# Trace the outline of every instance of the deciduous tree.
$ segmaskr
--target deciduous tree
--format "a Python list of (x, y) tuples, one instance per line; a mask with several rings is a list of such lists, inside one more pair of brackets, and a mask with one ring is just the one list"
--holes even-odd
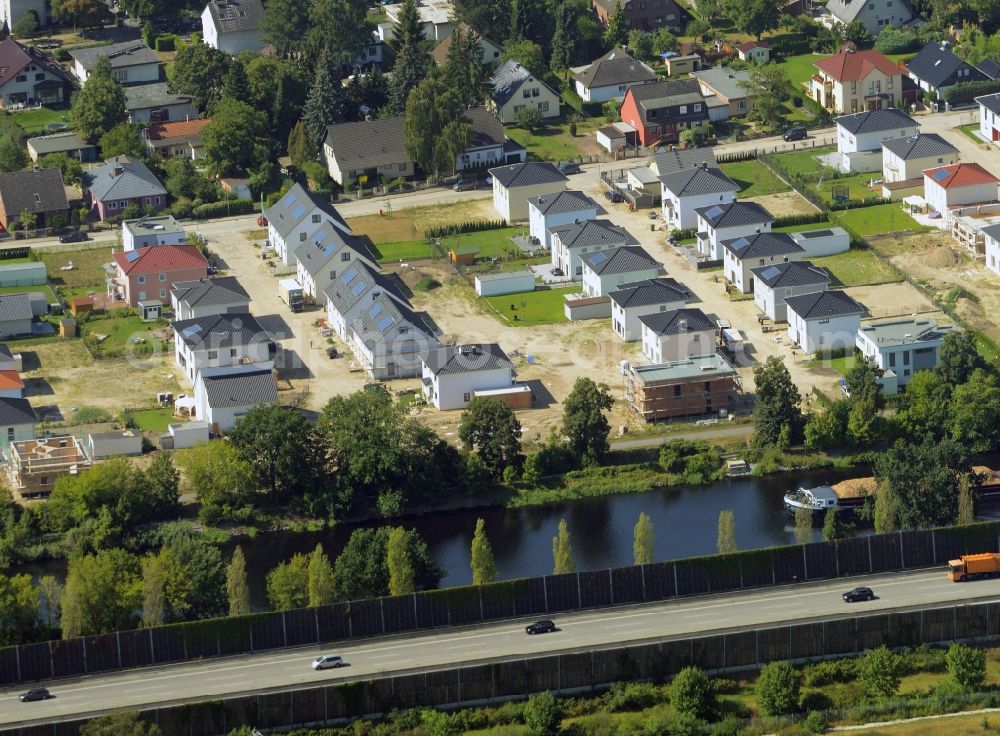
[(13, 25), (11, 29), (12, 33), (17, 37), (23, 39), (30, 39), (35, 37), (38, 33), (41, 25), (38, 14), (33, 8), (28, 8)]
[(9, 135), (0, 135), (0, 171), (5, 172), (19, 171), (26, 166), (28, 159), (27, 152), (24, 146), (20, 142)]
[(476, 451), (494, 478), (499, 478), (507, 467), (518, 467), (522, 460), (520, 439), (521, 425), (513, 411), (499, 398), (474, 397), (463, 412), (459, 428), (459, 437), (466, 449)]
[(846, 538), (850, 537), (854, 526), (844, 521), (836, 508), (831, 508), (826, 511), (824, 518), (823, 533), (823, 537), (825, 541), (829, 541)]
[(776, 29), (779, 25), (780, 13), (778, 6), (773, 0), (725, 0), (724, 5), (726, 14), (734, 23), (737, 28), (759, 40), (764, 32)]
[(963, 384), (956, 386), (952, 393), (951, 408), (951, 437), (959, 443), (970, 453), (983, 453), (992, 452), (1000, 441), (1000, 426), (996, 420), (1000, 413), (1000, 389), (996, 375), (981, 369), (976, 369)]
[(777, 127), (788, 112), (783, 103), (791, 97), (793, 87), (786, 71), (783, 67), (770, 62), (770, 64), (752, 66), (749, 71), (749, 78), (738, 83), (753, 101), (753, 107), (748, 115), (749, 119), (772, 128)]
[(670, 686), (670, 702), (677, 714), (700, 719), (706, 718), (711, 712), (715, 703), (715, 696), (711, 681), (707, 674), (697, 667), (689, 666), (681, 670), (674, 678)]
[(956, 524), (961, 525), (969, 525), (975, 523), (975, 500), (973, 492), (973, 484), (971, 474), (964, 474), (959, 477), (958, 484), (959, 488), (958, 503), (958, 508), (956, 520)]
[(504, 52), (501, 56), (501, 63), (510, 60), (517, 62), (534, 76), (539, 79), (543, 78), (547, 70), (544, 52), (538, 44), (527, 40), (506, 44)]
[(312, 607), (330, 604), (336, 600), (336, 587), (333, 567), (321, 544), (317, 545), (309, 559), (308, 574), (308, 605)]
[(738, 548), (735, 537), (735, 519), (733, 510), (722, 510), (719, 514), (717, 527), (717, 551), (721, 554), (727, 554), (736, 552)]
[(70, 121), (74, 128), (89, 142), (95, 143), (108, 131), (127, 120), (127, 112), (125, 106), (125, 94), (123, 88), (112, 76), (110, 63), (105, 57), (100, 57), (80, 90), (73, 94), (70, 112)]
[(7, 575), (0, 573), (0, 645), (8, 646), (25, 642), (30, 640), (39, 627), (39, 590), (32, 582), (31, 576), (26, 574)]
[(898, 691), (901, 679), (902, 661), (898, 655), (883, 645), (866, 653), (861, 662), (859, 680), (863, 688), (866, 699), (873, 701), (888, 699), (896, 695)]
[(389, 533), (386, 552), (386, 562), (389, 574), (389, 595), (395, 596), (408, 594), (414, 592), (415, 586), (415, 575), (413, 563), (410, 554), (409, 534), (403, 527), (393, 527)]
[(633, 543), (634, 565), (647, 565), (654, 563), (654, 550), (655, 540), (653, 523), (645, 512), (641, 512), (633, 532)]
[(781, 440), (782, 431), (786, 426), (794, 437), (801, 422), (800, 396), (783, 361), (776, 356), (770, 356), (764, 363), (755, 365), (753, 373), (756, 390), (756, 400), (753, 413), (755, 422), (755, 439), (758, 444), (766, 446), (777, 446)]
[[(448, 138), (443, 132), (451, 123), (463, 120), (464, 108), (459, 91), (449, 88), (441, 78), (430, 76), (418, 84), (410, 93), (405, 107), (404, 133), (407, 155), (427, 172), (437, 174), (443, 169), (451, 169), (456, 164), (448, 159), (454, 148), (446, 145)], [(469, 134), (465, 133), (463, 137), (468, 140)]]
[(247, 518), (252, 509), (257, 487), (253, 468), (232, 442), (212, 442), (184, 450), (178, 456), (178, 460), (185, 471), (185, 487), (190, 492), (194, 492), (202, 506), (201, 514), (210, 518), (217, 516), (233, 519)]
[(264, 42), (273, 45), (279, 56), (288, 57), (297, 51), (301, 51), (310, 30), (310, 3), (302, 0), (268, 0), (264, 8), (264, 15), (261, 21), (261, 35)]
[[(336, 585), (339, 595), (348, 599), (355, 599), (389, 595), (388, 546), (390, 527), (380, 527), (375, 529), (358, 529), (352, 532), (347, 544), (334, 563)], [(414, 530), (407, 532), (410, 562), (413, 568), (414, 588), (419, 589), (429, 589), (437, 586), (442, 576), (442, 571), (431, 556), (426, 544)]]
[(312, 0), (310, 11), (310, 26), (306, 44), (310, 60), (317, 60), (325, 48), (329, 48), (336, 62), (353, 65), (360, 53), (368, 48), (372, 41), (373, 24), (368, 17), (369, 4), (364, 0)]
[(565, 519), (561, 519), (559, 523), (557, 535), (552, 540), (552, 546), (554, 562), (554, 574), (560, 574), (571, 573), (575, 571), (575, 564), (573, 558), (571, 542), (567, 524)]
[[(175, 58), (173, 74), (170, 79), (169, 85), (172, 91), (192, 97), (197, 108), (203, 112), (221, 97), (223, 86), (230, 64), (234, 63), (226, 53), (202, 43), (193, 43), (185, 46), (178, 51)], [(274, 3), (268, 3), (269, 10)]]
[(319, 475), (319, 440), (310, 424), (302, 414), (284, 407), (259, 405), (237, 420), (228, 436), (243, 459), (250, 464), (254, 471), (256, 486), (266, 489), (274, 501), (286, 501), (316, 487)]
[(964, 646), (953, 642), (949, 647), (945, 658), (947, 669), (952, 682), (966, 692), (974, 692), (980, 689), (986, 678), (986, 657), (982, 649)]
[(309, 602), (309, 557), (303, 554), (296, 554), (286, 562), (280, 563), (266, 575), (266, 586), (268, 598), (272, 608), (277, 611), (289, 610), (306, 607)]
[(923, 528), (946, 525), (953, 522), (957, 514), (958, 478), (971, 470), (966, 449), (951, 439), (935, 442), (926, 438), (919, 444), (899, 443), (877, 457), (874, 468), (876, 480), (887, 482), (896, 501), (896, 517), (899, 527), (904, 529)]
[(226, 570), (226, 588), (228, 603), (228, 616), (242, 616), (250, 613), (250, 602), (245, 559), (241, 546), (236, 546)]
[(610, 425), (605, 414), (611, 407), (614, 401), (607, 386), (595, 383), (591, 378), (580, 377), (575, 380), (572, 390), (564, 402), (563, 420), (562, 424), (563, 434), (567, 437), (570, 450), (580, 459), (596, 462), (603, 461), (609, 449), (608, 437), (610, 430)]
[(473, 585), (482, 585), (494, 582), (496, 578), (496, 569), (491, 546), (485, 531), (485, 521), (478, 517), (471, 547), (471, 557), (472, 581)]
[(73, 638), (81, 635), (128, 629), (136, 622), (135, 612), (142, 607), (142, 586), (137, 558), (129, 552), (119, 549), (110, 549), (69, 560), (66, 584), (62, 601), (62, 618), (63, 638)]
[(60, 0), (53, 4), (53, 13), (61, 22), (71, 24), (75, 27), (90, 27), (97, 26), (110, 18), (110, 11), (106, 3), (99, 0)]
[(794, 515), (796, 544), (807, 544), (813, 541), (813, 522), (811, 509), (806, 508), (796, 508)]
[(100, 716), (89, 721), (81, 727), (79, 732), (80, 736), (162, 736), (162, 732), (158, 725), (142, 720), (136, 711), (114, 713)]
[(793, 713), (798, 709), (798, 704), (800, 685), (800, 676), (788, 661), (779, 661), (767, 664), (761, 670), (754, 687), (757, 701), (760, 706), (762, 714), (768, 716), (778, 716)]
[(212, 170), (220, 175), (244, 174), (258, 166), (269, 155), (265, 140), (268, 129), (268, 119), (265, 113), (254, 108), (246, 102), (228, 98), (224, 98), (214, 105), (211, 121), (202, 130), (206, 157)]
[(562, 710), (558, 701), (551, 692), (543, 692), (531, 696), (525, 704), (524, 713), (525, 724), (532, 736), (547, 736), (558, 733), (560, 729)]
[(140, 157), (145, 155), (146, 149), (135, 127), (127, 121), (116, 125), (101, 136), (99, 143), (102, 156), (106, 158), (126, 154), (131, 156)]

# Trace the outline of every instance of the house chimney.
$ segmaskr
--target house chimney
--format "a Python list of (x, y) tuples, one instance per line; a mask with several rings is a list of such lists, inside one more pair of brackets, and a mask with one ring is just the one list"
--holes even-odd
[(703, 169), (707, 169), (708, 167), (708, 163), (707, 161), (703, 161), (701, 162), (701, 166)]
[(117, 163), (113, 165), (112, 172), (113, 176), (121, 176), (124, 172), (124, 167)]

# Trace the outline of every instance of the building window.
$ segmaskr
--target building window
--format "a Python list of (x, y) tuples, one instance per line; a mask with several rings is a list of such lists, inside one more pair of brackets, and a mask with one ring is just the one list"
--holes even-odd
[(313, 214), (311, 218), (312, 223), (318, 223), (322, 220), (320, 214)]
[(209, 350), (208, 353), (208, 359), (211, 360), (216, 360), (218, 357), (218, 351), (216, 350)]
[(166, 280), (166, 273), (162, 271), (159, 275), (159, 281), (161, 282), (165, 282)]
[(27, 75), (17, 75), (16, 77), (16, 81), (19, 82), (26, 82), (27, 80)]
[(522, 92), (522, 97), (525, 99), (530, 99), (531, 95), (531, 93), (530, 89), (524, 89)]
[(233, 358), (237, 357), (237, 351), (235, 348), (231, 348), (233, 349), (230, 349), (230, 357)]
[(345, 251), (341, 255), (341, 262), (345, 262), (350, 260), (350, 253)]
[(160, 298), (162, 299), (166, 298), (167, 294), (166, 290), (165, 289), (161, 289), (159, 293)]
[(464, 392), (463, 397), (464, 402), (468, 402), (472, 399), (470, 393), (465, 393)]
[(299, 235), (300, 242), (304, 242), (306, 240), (307, 234), (304, 232), (300, 232)]
[(687, 106), (682, 104), (679, 108), (679, 114), (683, 114), (682, 115), (687, 113)]
[(819, 319), (819, 324), (828, 324), (830, 320), (828, 319), (821, 319), (820, 321)]
[(888, 364), (890, 368), (894, 368), (896, 365), (896, 353), (889, 353), (888, 358)]
[(910, 365), (910, 353), (911, 352), (907, 351), (903, 353), (903, 365), (906, 366)]
[(549, 101), (538, 102), (538, 108), (540, 112), (548, 112), (549, 108)]
[(680, 385), (676, 385), (672, 388), (674, 388), (674, 398), (680, 398), (681, 394), (681, 387)]
[(15, 428), (10, 426), (7, 430), (7, 438), (8, 442), (13, 442), (15, 439)]
[(36, 74), (35, 75), (35, 81), (41, 81), (45, 79), (45, 74), (43, 73), (38, 73)]
[(137, 283), (141, 284), (145, 284), (145, 276), (143, 275), (139, 275), (137, 279)]
[(108, 209), (111, 210), (117, 209), (117, 201), (113, 201), (108, 203)]
[(398, 171), (401, 172), (405, 172), (407, 169), (407, 165), (406, 163), (402, 163), (398, 165)]

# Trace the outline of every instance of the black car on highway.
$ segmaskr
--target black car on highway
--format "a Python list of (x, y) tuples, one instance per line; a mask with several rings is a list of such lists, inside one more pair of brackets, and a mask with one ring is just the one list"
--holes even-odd
[(863, 601), (874, 600), (875, 598), (874, 592), (870, 588), (864, 587), (858, 587), (846, 592), (842, 596), (843, 600), (849, 603)]
[(557, 630), (553, 621), (549, 620), (540, 620), (526, 627), (526, 633), (530, 635), (554, 632)]
[(42, 700), (46, 700), (53, 697), (46, 688), (36, 688), (19, 695), (19, 702), (29, 702)]

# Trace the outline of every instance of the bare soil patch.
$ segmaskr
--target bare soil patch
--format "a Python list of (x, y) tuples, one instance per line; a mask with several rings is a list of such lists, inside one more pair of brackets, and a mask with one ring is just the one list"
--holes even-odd
[(813, 214), (818, 211), (816, 207), (795, 191), (779, 193), (748, 198), (748, 201), (753, 201), (758, 203), (776, 217), (798, 214)]
[(497, 220), (498, 216), (492, 206), (492, 199), (481, 199), (442, 205), (418, 207), (394, 210), (390, 213), (381, 215), (377, 214), (351, 218), (347, 221), (356, 235), (366, 235), (375, 243), (384, 243), (423, 239), (425, 230), (431, 227), (453, 224), (476, 220)]

